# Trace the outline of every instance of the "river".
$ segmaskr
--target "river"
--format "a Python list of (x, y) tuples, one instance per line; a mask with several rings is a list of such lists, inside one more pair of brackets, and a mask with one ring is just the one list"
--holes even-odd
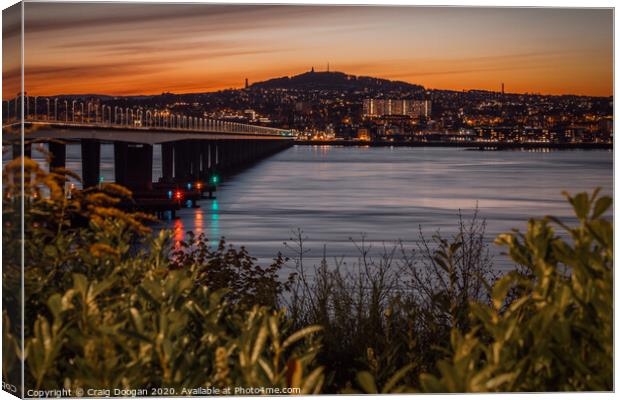
[[(567, 191), (574, 193), (599, 187), (608, 195), (613, 192), (613, 152), (604, 150), (475, 151), (460, 148), (295, 146), (258, 163), (245, 171), (223, 181), (217, 192), (217, 199), (200, 201), (201, 208), (180, 210), (179, 219), (162, 222), (159, 226), (173, 228), (178, 240), (186, 230), (203, 233), (212, 239), (226, 238), (229, 243), (246, 246), (251, 254), (262, 260), (272, 258), (279, 250), (291, 256), (283, 244), (298, 228), (304, 230), (305, 245), (310, 251), (305, 258), (317, 264), (324, 253), (331, 257), (357, 257), (359, 253), (351, 239), (358, 240), (364, 235), (366, 242), (378, 250), (385, 244), (390, 245), (401, 239), (408, 246), (415, 247), (420, 227), (429, 236), (438, 229), (447, 237), (455, 233), (460, 209), (466, 218), (478, 207), (480, 215), (487, 223), (486, 231), (489, 243), (498, 234), (514, 228), (525, 229), (528, 218), (551, 214), (574, 222), (570, 208), (560, 192)], [(102, 174), (107, 181), (113, 178), (113, 147), (105, 144), (102, 149)], [(79, 172), (79, 146), (70, 145), (68, 151), (67, 166)], [(490, 245), (498, 270), (510, 268), (510, 264), (495, 246)], [(154, 179), (161, 175), (159, 151), (155, 148)]]

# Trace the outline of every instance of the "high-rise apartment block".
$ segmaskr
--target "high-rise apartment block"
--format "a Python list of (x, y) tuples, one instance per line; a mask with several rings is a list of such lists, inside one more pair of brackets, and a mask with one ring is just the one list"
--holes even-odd
[(429, 117), (431, 112), (431, 100), (410, 100), (378, 99), (364, 99), (363, 104), (363, 117), (379, 117), (387, 115), (406, 115), (414, 118)]

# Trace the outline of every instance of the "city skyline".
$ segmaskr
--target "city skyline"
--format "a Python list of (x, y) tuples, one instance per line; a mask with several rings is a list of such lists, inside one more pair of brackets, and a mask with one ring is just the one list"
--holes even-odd
[[(242, 88), (246, 77), (251, 83), (281, 76), (292, 76), (314, 67), (317, 71), (329, 69), (353, 74), (410, 82), (431, 89), (467, 90), (476, 89), (499, 91), (505, 82), (507, 92), (607, 96), (613, 93), (612, 9), (486, 8), (442, 7), (251, 6), (239, 5), (25, 3), (25, 90), (32, 95), (93, 93), (124, 96), (145, 94), (207, 92), (230, 88)], [(9, 28), (4, 32), (5, 52), (10, 52), (10, 37), (16, 33)], [(17, 86), (7, 88), (3, 96), (20, 91)], [(9, 79), (20, 71), (14, 68), (4, 72)]]

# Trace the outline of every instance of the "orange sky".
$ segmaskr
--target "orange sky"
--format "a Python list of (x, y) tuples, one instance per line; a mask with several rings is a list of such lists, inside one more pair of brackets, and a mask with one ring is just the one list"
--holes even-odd
[[(242, 86), (246, 77), (252, 82), (307, 71), (312, 66), (321, 71), (329, 61), (331, 69), (353, 74), (403, 80), (433, 88), (499, 90), (502, 81), (509, 92), (535, 92), (557, 94), (611, 95), (613, 90), (612, 10), (572, 9), (548, 9), (298, 6), (242, 6), (163, 4), (65, 4), (25, 3), (25, 90), (31, 95), (51, 95), (65, 93), (95, 93), (116, 95), (198, 92)], [(11, 30), (4, 29), (5, 52), (10, 52)], [(4, 65), (5, 77), (18, 76), (18, 69)], [(17, 85), (4, 91), (3, 97), (20, 89)]]

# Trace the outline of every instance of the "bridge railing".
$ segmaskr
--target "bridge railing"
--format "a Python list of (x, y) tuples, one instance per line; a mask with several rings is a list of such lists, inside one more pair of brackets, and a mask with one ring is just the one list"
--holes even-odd
[(24, 121), (29, 122), (46, 122), (58, 124), (106, 127), (116, 127), (134, 129), (156, 129), (212, 133), (222, 133), (275, 136), (294, 136), (293, 131), (203, 117), (190, 116), (165, 110), (142, 107), (127, 107), (113, 106), (91, 102), (83, 102), (75, 100), (61, 100), (57, 98), (44, 98), (44, 104), (38, 104), (38, 97), (24, 96), (10, 100), (4, 100), (3, 115), (3, 125), (16, 121), (21, 113), (21, 98), (24, 103)]

